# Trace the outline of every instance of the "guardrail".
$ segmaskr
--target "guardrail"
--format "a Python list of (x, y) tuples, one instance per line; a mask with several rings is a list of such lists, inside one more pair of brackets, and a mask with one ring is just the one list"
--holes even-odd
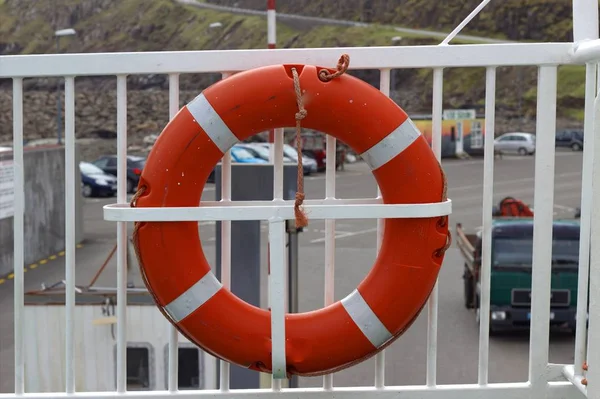
[[(594, 142), (600, 131), (593, 123), (594, 111), (600, 121), (600, 104), (595, 104), (597, 63), (600, 58), (600, 40), (592, 40), (575, 46), (569, 43), (456, 45), (377, 48), (254, 50), (8, 56), (0, 57), (0, 78), (12, 78), (15, 181), (14, 255), (15, 263), (15, 392), (0, 398), (98, 398), (118, 396), (156, 398), (218, 395), (239, 399), (249, 395), (302, 397), (356, 399), (371, 396), (384, 399), (400, 396), (407, 398), (486, 398), (495, 399), (535, 397), (559, 398), (576, 397), (580, 391), (595, 399), (600, 397), (600, 360), (600, 245), (590, 247), (590, 235), (600, 237), (600, 201), (592, 202), (592, 194), (600, 199), (600, 170), (594, 170)], [(457, 67), (486, 67), (485, 131), (487, 137), (494, 137), (496, 72), (499, 66), (538, 65), (537, 124), (538, 137), (535, 163), (534, 242), (529, 382), (494, 384), (488, 382), (490, 271), (490, 241), (493, 189), (493, 140), (485, 140), (483, 204), (483, 243), (478, 383), (467, 385), (437, 385), (436, 376), (438, 289), (432, 292), (427, 308), (428, 318), (427, 384), (422, 386), (385, 387), (385, 357), (382, 351), (375, 360), (375, 380), (373, 386), (364, 388), (334, 387), (332, 377), (325, 375), (322, 389), (281, 389), (280, 380), (274, 380), (272, 390), (228, 390), (228, 363), (221, 361), (221, 388), (217, 391), (177, 391), (177, 331), (172, 329), (169, 348), (169, 391), (126, 392), (126, 280), (127, 220), (222, 220), (223, 251), (229, 251), (230, 221), (249, 219), (243, 212), (252, 209), (252, 219), (273, 219), (271, 224), (280, 227), (278, 221), (293, 216), (291, 203), (282, 200), (281, 155), (275, 160), (276, 176), (273, 202), (234, 203), (230, 201), (230, 154), (223, 158), (223, 201), (192, 209), (128, 209), (125, 176), (127, 144), (127, 74), (169, 74), (169, 115), (174, 116), (179, 107), (179, 74), (221, 71), (226, 76), (233, 72), (274, 64), (310, 64), (324, 66), (334, 65), (342, 51), (351, 55), (351, 69), (380, 69), (380, 91), (389, 96), (390, 70), (394, 68), (433, 68), (433, 151), (439, 160), (441, 149), (443, 69)], [(66, 393), (38, 394), (24, 392), (23, 303), (23, 135), (23, 77), (65, 76), (66, 213), (66, 349)], [(116, 75), (117, 89), (118, 190), (116, 204), (105, 208), (105, 218), (117, 222), (118, 307), (117, 338), (117, 391), (108, 393), (75, 393), (76, 368), (74, 355), (75, 257), (74, 201), (79, 182), (75, 180), (75, 80), (78, 76)], [(586, 63), (586, 109), (582, 199), (581, 238), (577, 332), (574, 366), (550, 364), (548, 355), (551, 270), (545, 266), (551, 261), (554, 178), (554, 140), (556, 113), (557, 69), (559, 65)], [(375, 218), (416, 216), (417, 206), (382, 205), (378, 192), (369, 200), (335, 200), (335, 138), (327, 136), (326, 200), (307, 202), (313, 217), (326, 218), (326, 292), (333, 298), (333, 262), (335, 226), (332, 219), (349, 217)], [(282, 251), (275, 248), (282, 229), (278, 228), (278, 236), (272, 228), (271, 238), (272, 284), (282, 284)], [(420, 205), (420, 215), (447, 212), (449, 204)], [(587, 388), (581, 384), (582, 362), (587, 359), (591, 366)], [(223, 285), (227, 287), (229, 272), (228, 255), (223, 253)], [(588, 281), (591, 286), (588, 335), (585, 324)], [(280, 128), (276, 133), (275, 148), (282, 148), (282, 132)], [(280, 324), (283, 319), (283, 309), (278, 309), (272, 315)], [(284, 337), (275, 335), (272, 341), (281, 343)], [(555, 381), (564, 374), (569, 380)]]

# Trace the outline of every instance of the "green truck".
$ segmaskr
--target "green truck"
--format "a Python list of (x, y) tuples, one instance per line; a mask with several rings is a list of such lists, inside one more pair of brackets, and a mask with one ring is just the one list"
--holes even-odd
[[(532, 274), (533, 217), (495, 217), (492, 222), (491, 273), (490, 298), (490, 334), (502, 330), (528, 329), (530, 324), (530, 314)], [(553, 236), (551, 294), (551, 327), (567, 328), (575, 332), (578, 279), (579, 239), (579, 219), (555, 220), (553, 224)], [(474, 234), (465, 234), (461, 224), (457, 222), (456, 229), (457, 244), (464, 258), (464, 303), (466, 308), (475, 310), (477, 323), (479, 321), (480, 275), (482, 243), (481, 231)]]

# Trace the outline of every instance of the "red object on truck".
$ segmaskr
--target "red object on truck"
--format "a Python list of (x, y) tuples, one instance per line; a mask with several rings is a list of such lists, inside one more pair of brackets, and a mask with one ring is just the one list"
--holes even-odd
[(523, 201), (516, 199), (512, 197), (507, 197), (500, 201), (499, 208), (499, 216), (510, 217), (533, 217), (533, 211)]

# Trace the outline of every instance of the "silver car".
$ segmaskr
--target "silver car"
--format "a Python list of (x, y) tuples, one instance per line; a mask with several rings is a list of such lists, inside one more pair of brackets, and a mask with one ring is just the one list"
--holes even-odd
[(498, 137), (494, 140), (494, 151), (506, 154), (512, 153), (522, 155), (531, 155), (535, 153), (536, 143), (536, 137), (534, 134), (522, 132), (509, 132), (511, 133), (506, 133)]
[[(303, 154), (302, 159), (304, 173), (308, 175), (309, 174), (317, 171), (317, 164), (315, 160), (304, 155)], [(291, 159), (296, 163), (298, 162), (298, 158), (297, 149), (288, 144), (284, 144), (283, 149), (284, 157)], [(275, 145), (272, 143), (261, 142), (259, 143), (249, 143), (249, 145), (262, 147), (270, 150), (270, 146)]]

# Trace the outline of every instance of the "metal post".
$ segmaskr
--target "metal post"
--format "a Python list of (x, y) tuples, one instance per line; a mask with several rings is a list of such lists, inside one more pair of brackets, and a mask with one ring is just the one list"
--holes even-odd
[[(60, 86), (61, 82), (60, 76), (57, 81), (56, 95), (57, 97), (56, 102), (57, 100), (57, 144), (60, 145), (62, 144), (62, 117), (60, 96), (61, 90)], [(61, 36), (71, 36), (76, 35), (76, 31), (72, 28), (63, 29), (57, 30), (53, 33), (56, 39), (56, 53), (58, 54), (60, 50), (59, 42)]]
[(572, 0), (573, 16), (573, 41), (578, 42), (591, 39), (597, 39), (599, 35), (598, 32), (599, 27), (598, 14), (598, 2), (595, 0)]
[[(298, 290), (299, 274), (298, 264), (299, 254), (298, 231), (293, 221), (288, 221), (288, 266), (289, 264), (288, 281), (289, 288), (288, 295), (289, 313), (299, 313), (299, 288)], [(298, 388), (298, 377), (294, 374), (289, 381), (289, 388)]]
[[(61, 79), (59, 76), (57, 79), (56, 95), (57, 109), (57, 144), (60, 145), (62, 144), (61, 123), (62, 123), (61, 108), (61, 101), (60, 96), (61, 90), (60, 85), (61, 87)], [(56, 53), (59, 54), (59, 44), (60, 36), (56, 35)]]
[[(261, 221), (231, 221), (231, 252), (230, 256), (231, 262), (231, 292), (241, 299), (255, 306), (260, 307), (260, 276), (263, 263), (268, 263), (267, 259), (261, 260)], [(273, 165), (265, 164), (246, 164), (232, 163), (231, 168), (231, 201), (240, 201), (273, 200), (273, 192), (275, 171)], [(260, 373), (249, 369), (231, 365), (230, 372), (230, 389), (260, 389)], [(283, 198), (289, 200), (294, 199), (296, 188), (296, 179), (297, 169), (296, 165), (284, 165), (283, 187)], [(216, 272), (217, 278), (221, 279), (221, 247), (226, 244), (221, 240), (221, 222), (216, 222)], [(215, 169), (215, 200), (221, 200), (221, 177), (222, 169), (220, 163)]]
[[(276, 17), (275, 0), (267, 0), (267, 36), (268, 44), (267, 42), (268, 49), (276, 49)], [(275, 130), (273, 129), (269, 131), (268, 142), (273, 144), (275, 140)], [(270, 146), (270, 162), (274, 162), (274, 146)]]

